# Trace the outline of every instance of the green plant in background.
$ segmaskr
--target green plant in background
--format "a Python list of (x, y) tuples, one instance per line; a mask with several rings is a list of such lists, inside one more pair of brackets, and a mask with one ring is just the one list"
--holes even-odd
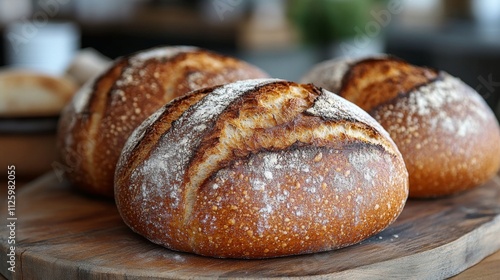
[(351, 38), (357, 35), (354, 27), (363, 27), (371, 18), (370, 12), (378, 6), (385, 5), (388, 0), (290, 0), (288, 10), (291, 21), (297, 26), (302, 35), (304, 43), (325, 45)]

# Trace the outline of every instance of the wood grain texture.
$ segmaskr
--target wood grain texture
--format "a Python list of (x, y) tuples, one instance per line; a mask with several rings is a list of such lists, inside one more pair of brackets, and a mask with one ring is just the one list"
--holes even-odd
[[(500, 248), (500, 178), (496, 178), (480, 188), (449, 198), (437, 200), (410, 200), (397, 221), (383, 232), (357, 245), (335, 251), (310, 255), (262, 260), (215, 259), (171, 251), (153, 244), (130, 231), (122, 222), (113, 203), (85, 196), (76, 192), (65, 182), (58, 182), (54, 175), (49, 174), (22, 188), (17, 195), (17, 228), (16, 273), (12, 276), (5, 265), (0, 266), (1, 273), (11, 279), (156, 279), (165, 278), (186, 279), (212, 277), (245, 278), (295, 277), (320, 279), (338, 277), (343, 279), (412, 278), (438, 279), (453, 276), (470, 267)], [(6, 263), (7, 228), (0, 229), (0, 262)], [(1, 219), (6, 220), (6, 214), (2, 211)]]
[(457, 275), (450, 279), (456, 280), (479, 279), (486, 280), (491, 279), (491, 280), (500, 278), (500, 250), (492, 255), (486, 258), (476, 265)]

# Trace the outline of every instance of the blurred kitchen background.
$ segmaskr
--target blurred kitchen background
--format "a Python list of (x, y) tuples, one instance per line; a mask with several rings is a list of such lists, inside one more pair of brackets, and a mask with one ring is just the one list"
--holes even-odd
[(22, 0), (0, 0), (0, 32), (3, 42), (0, 46), (0, 68), (9, 67), (31, 68), (57, 75), (63, 73), (78, 50), (86, 48), (93, 48), (106, 57), (113, 58), (158, 45), (195, 45), (244, 59), (262, 68), (275, 77), (297, 80), (314, 64), (320, 61), (340, 56), (360, 56), (384, 52), (398, 56), (415, 64), (429, 66), (445, 70), (462, 79), (472, 87), (477, 89), (495, 111), (499, 113), (500, 78), (500, 1), (495, 0), (246, 0)]

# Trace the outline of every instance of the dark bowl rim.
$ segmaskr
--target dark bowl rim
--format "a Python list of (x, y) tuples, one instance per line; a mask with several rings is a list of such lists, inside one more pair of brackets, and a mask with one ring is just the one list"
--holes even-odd
[(14, 135), (37, 134), (52, 134), (57, 131), (57, 127), (59, 116), (49, 116), (47, 117), (0, 117), (0, 135)]

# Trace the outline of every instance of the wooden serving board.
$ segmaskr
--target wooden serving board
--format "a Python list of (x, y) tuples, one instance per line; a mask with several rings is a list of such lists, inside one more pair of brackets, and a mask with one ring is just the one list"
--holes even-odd
[[(500, 249), (500, 178), (498, 177), (481, 187), (457, 196), (436, 200), (410, 200), (398, 220), (383, 232), (359, 244), (339, 250), (316, 254), (260, 260), (218, 259), (171, 251), (151, 243), (128, 229), (123, 223), (113, 203), (83, 195), (75, 191), (65, 182), (58, 182), (54, 175), (49, 174), (20, 189), (16, 197), (16, 271), (14, 275), (6, 269), (8, 229), (4, 226), (0, 229), (0, 251), (1, 273), (9, 279), (158, 279), (163, 278), (186, 279), (225, 277), (223, 278), (264, 278), (279, 277), (360, 279), (395, 278), (421, 278), (428, 279), (445, 278), (459, 273)], [(1, 220), (7, 220), (3, 209)]]

